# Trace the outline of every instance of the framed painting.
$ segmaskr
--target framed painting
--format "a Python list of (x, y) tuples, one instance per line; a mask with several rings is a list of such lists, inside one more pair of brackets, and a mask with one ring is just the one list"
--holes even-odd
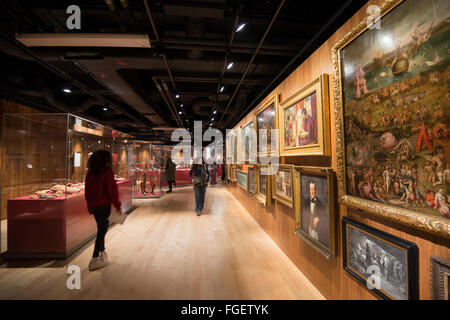
[(255, 175), (255, 170), (253, 166), (248, 166), (247, 171), (248, 169), (248, 190), (250, 194), (254, 195), (256, 192)]
[(255, 197), (258, 201), (259, 202), (265, 206), (269, 206), (271, 203), (271, 191), (270, 193), (271, 187), (271, 180), (270, 176), (262, 174), (262, 168), (265, 168), (265, 166), (257, 165), (259, 166), (255, 166), (256, 182), (256, 192)]
[(280, 156), (286, 156), (313, 155), (330, 155), (330, 137), (329, 114), (329, 76), (324, 74), (284, 101), (280, 104), (278, 117), (280, 129)]
[(333, 47), (334, 81), (339, 200), (342, 204), (438, 235), (450, 239), (450, 135), (449, 124), (450, 116), (448, 82), (450, 75), (448, 44), (450, 37), (448, 25), (448, 13), (450, 9), (450, 2), (446, 0), (388, 0), (381, 7), (380, 29), (367, 29), (367, 21), (363, 21)]
[(230, 172), (230, 181), (233, 182), (237, 182), (237, 167), (235, 165), (231, 165)]
[(450, 261), (441, 258), (436, 256), (431, 256), (431, 299), (436, 300), (450, 300)]
[(287, 206), (293, 208), (293, 168), (295, 168), (291, 165), (279, 165), (278, 170), (272, 177), (272, 198), (273, 198)]
[(343, 261), (344, 269), (361, 282), (369, 289), (384, 299), (389, 300), (416, 300), (419, 298), (418, 287), (418, 248), (416, 244), (410, 242), (353, 220), (343, 216), (342, 224), (343, 252)]
[[(259, 157), (271, 157), (278, 156), (278, 145), (272, 146), (272, 130), (277, 128), (277, 112), (278, 96), (277, 94), (273, 94), (256, 110), (254, 123), (256, 124), (257, 146), (256, 150)], [(261, 141), (267, 141), (266, 150), (263, 149)], [(277, 139), (274, 139), (276, 145), (277, 143)]]
[(243, 189), (247, 191), (248, 191), (248, 173), (240, 170), (238, 170), (237, 173), (237, 184)]
[(240, 157), (239, 162), (245, 163), (256, 164), (257, 162), (256, 137), (256, 132), (255, 128), (254, 121), (252, 121), (241, 128), (240, 133)]
[(302, 238), (311, 245), (328, 259), (334, 258), (335, 254), (336, 233), (335, 230), (335, 215), (334, 174), (332, 168), (311, 168), (295, 167), (296, 192), (296, 206), (295, 210), (296, 224), (296, 234)]

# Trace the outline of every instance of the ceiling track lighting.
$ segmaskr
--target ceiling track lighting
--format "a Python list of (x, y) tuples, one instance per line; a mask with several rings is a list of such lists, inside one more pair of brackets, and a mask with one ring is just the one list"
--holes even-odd
[(63, 88), (63, 92), (67, 93), (71, 93), (72, 91), (68, 88)]
[(225, 86), (221, 86), (220, 90), (219, 91), (221, 94), (223, 92), (225, 88), (223, 87)]
[(236, 32), (240, 32), (241, 31), (245, 28), (246, 24), (247, 23), (242, 23), (237, 27)]
[(227, 70), (229, 70), (233, 67), (234, 63), (232, 61), (230, 62), (229, 62), (227, 66)]

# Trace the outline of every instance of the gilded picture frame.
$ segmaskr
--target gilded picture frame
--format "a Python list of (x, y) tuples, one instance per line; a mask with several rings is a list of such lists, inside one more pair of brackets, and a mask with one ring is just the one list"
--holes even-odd
[(257, 154), (257, 136), (255, 126), (255, 122), (253, 118), (250, 121), (240, 127), (239, 133), (238, 144), (239, 150), (241, 155), (243, 155), (243, 159), (237, 159), (239, 163), (248, 164), (256, 164), (258, 159)]
[[(293, 189), (294, 181), (294, 165), (288, 165), (282, 164), (278, 166), (278, 172), (271, 176), (272, 192), (272, 198), (289, 207), (293, 209), (294, 203), (294, 187)], [(280, 181), (277, 181), (277, 178), (282, 178), (278, 175), (283, 172), (291, 175), (290, 182), (290, 186), (286, 186), (287, 189), (291, 188), (290, 189), (291, 196), (282, 195), (279, 191)], [(289, 193), (289, 189), (287, 192)]]
[(248, 191), (253, 197), (256, 193), (256, 175), (255, 168), (253, 165), (249, 165), (248, 167), (247, 165), (248, 179)]
[[(268, 132), (267, 143), (267, 152), (263, 153), (260, 149), (260, 137), (259, 135), (260, 125), (263, 121), (262, 117), (265, 112), (269, 116), (273, 116), (273, 124), (272, 129), (278, 129), (278, 111), (279, 95), (275, 93), (267, 97), (260, 106), (255, 111), (254, 121), (256, 133), (256, 150), (258, 159), (262, 157), (275, 157), (279, 156), (279, 137), (276, 141), (275, 151), (269, 146), (269, 142), (271, 146), (271, 133)], [(273, 115), (269, 113), (269, 108), (272, 108), (273, 105)], [(260, 163), (260, 161), (257, 162)]]
[(430, 274), (431, 278), (430, 280), (431, 298), (433, 300), (450, 300), (450, 261), (437, 256), (431, 256), (430, 260), (431, 264), (430, 268), (431, 272)]
[[(246, 191), (248, 191), (248, 172), (243, 171), (241, 170), (237, 170), (237, 185), (241, 188)], [(243, 179), (246, 181), (242, 182), (242, 180)]]
[[(278, 113), (278, 121), (280, 130), (279, 141), (280, 156), (292, 156), (313, 155), (330, 156), (330, 115), (329, 74), (323, 74), (303, 88), (279, 104)], [(300, 110), (292, 115), (292, 121), (286, 122), (287, 110), (293, 110), (300, 105), (305, 108), (301, 108), (308, 115), (308, 119), (303, 122), (310, 121), (314, 132), (303, 132), (311, 138), (302, 138), (295, 134), (292, 140), (289, 144), (296, 144), (292, 146), (287, 146), (286, 138), (288, 133), (288, 127), (293, 133), (302, 130), (302, 120), (299, 114)]]
[[(326, 259), (331, 260), (336, 256), (336, 231), (335, 198), (335, 177), (332, 168), (296, 167), (294, 168), (295, 220), (295, 233), (315, 249), (323, 255)], [(306, 204), (309, 193), (307, 186), (313, 181), (319, 185), (314, 189), (318, 191), (316, 195), (322, 202), (322, 207), (325, 206), (326, 211), (325, 215), (324, 224), (320, 229), (325, 231), (318, 233), (318, 237), (313, 237), (304, 226), (308, 212), (303, 209), (310, 207)]]
[[(267, 166), (256, 165), (258, 166), (253, 167), (255, 168), (256, 190), (255, 197), (258, 202), (267, 207), (271, 205), (271, 177), (266, 175), (264, 176), (261, 175), (261, 169)], [(262, 179), (266, 180), (265, 181), (265, 185), (264, 183), (266, 189), (265, 192), (261, 188)]]
[[(332, 53), (334, 79), (333, 81), (336, 137), (337, 170), (338, 192), (338, 201), (342, 204), (392, 221), (449, 239), (450, 239), (450, 220), (443, 217), (427, 214), (420, 211), (371, 200), (366, 199), (349, 194), (346, 181), (348, 174), (346, 167), (346, 151), (343, 88), (342, 80), (343, 68), (341, 65), (341, 50), (352, 42), (365, 32), (370, 24), (378, 22), (375, 16), (368, 16), (333, 46)], [(380, 7), (381, 13), (378, 21), (382, 23), (385, 16), (400, 5), (409, 0), (385, 0)]]

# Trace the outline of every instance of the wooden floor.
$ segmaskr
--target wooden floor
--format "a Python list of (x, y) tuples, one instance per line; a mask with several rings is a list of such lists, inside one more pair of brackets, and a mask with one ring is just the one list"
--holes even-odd
[[(106, 236), (106, 247), (112, 263), (106, 268), (91, 273), (86, 269), (93, 250), (92, 241), (69, 259), (62, 261), (10, 261), (0, 266), (0, 299), (324, 299), (317, 289), (313, 286), (237, 201), (224, 187), (208, 187), (204, 214), (198, 218), (194, 212), (193, 187), (179, 188), (159, 199), (137, 201), (138, 209), (129, 216), (124, 226), (113, 226)], [(81, 290), (68, 290), (66, 286), (66, 269), (68, 265), (78, 265), (81, 269)]]

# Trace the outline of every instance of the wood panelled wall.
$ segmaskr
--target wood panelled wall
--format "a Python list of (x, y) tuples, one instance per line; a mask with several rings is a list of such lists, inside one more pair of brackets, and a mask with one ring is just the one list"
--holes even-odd
[[(8, 102), (4, 99), (0, 99), (0, 135), (2, 134), (3, 130), (3, 115), (6, 113), (39, 113), (40, 111), (31, 108), (12, 102)], [(5, 209), (4, 201), (2, 201), (1, 219), (6, 219), (7, 217), (7, 213)], [(3, 150), (2, 139), (0, 139), (0, 154), (1, 156)], [(0, 157), (0, 169), (1, 167), (1, 162), (2, 160), (0, 155)]]
[[(372, 293), (343, 269), (342, 255), (341, 220), (345, 215), (384, 231), (417, 244), (419, 251), (419, 283), (420, 299), (430, 299), (430, 256), (436, 255), (446, 259), (450, 259), (450, 244), (448, 240), (429, 235), (411, 228), (395, 224), (389, 221), (358, 213), (343, 206), (337, 207), (337, 256), (334, 260), (328, 261), (318, 252), (295, 234), (295, 220), (294, 209), (289, 208), (273, 199), (271, 207), (266, 208), (261, 205), (246, 192), (233, 183), (228, 188), (254, 218), (296, 265), (321, 292), (327, 299), (377, 299), (378, 297)], [(310, 166), (332, 167), (335, 172), (337, 170), (335, 141), (334, 97), (332, 87), (332, 79), (333, 73), (331, 52), (333, 45), (360, 22), (367, 17), (366, 12), (369, 5), (381, 5), (382, 1), (371, 0), (349, 20), (314, 53), (279, 85), (275, 90), (240, 122), (236, 127), (243, 126), (253, 119), (255, 110), (262, 105), (275, 93), (280, 95), (280, 102), (289, 97), (315, 79), (321, 74), (326, 73), (330, 75), (330, 124), (332, 147), (332, 157), (315, 156), (303, 157), (284, 157), (280, 158), (281, 163)]]

